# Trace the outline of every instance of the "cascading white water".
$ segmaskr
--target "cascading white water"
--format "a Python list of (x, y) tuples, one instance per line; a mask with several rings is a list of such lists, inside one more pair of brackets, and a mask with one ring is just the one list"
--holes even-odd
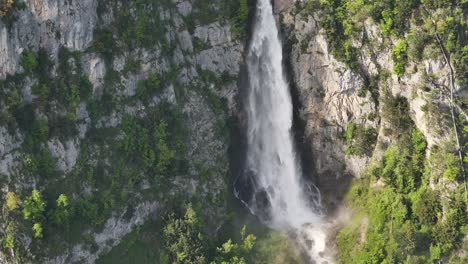
[(249, 200), (244, 202), (254, 214), (258, 215), (272, 227), (276, 229), (288, 232), (293, 232), (304, 241), (312, 261), (320, 263), (324, 261), (331, 261), (324, 257), (326, 235), (322, 229), (322, 222), (318, 207), (320, 194), (316, 188), (307, 187), (301, 176), (301, 170), (296, 158), (292, 134), (292, 100), (282, 67), (282, 49), (270, 0), (258, 0), (252, 38), (247, 58), (247, 65), (249, 80), (249, 85), (246, 105), (247, 121), (247, 146), (246, 173), (254, 178), (252, 182), (253, 194)]

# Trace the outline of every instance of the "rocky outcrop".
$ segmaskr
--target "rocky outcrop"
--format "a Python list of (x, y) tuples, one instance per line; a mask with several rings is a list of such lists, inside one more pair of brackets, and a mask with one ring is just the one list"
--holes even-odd
[(343, 135), (348, 123), (352, 121), (362, 125), (376, 127), (376, 121), (370, 121), (367, 117), (378, 110), (370, 95), (360, 96), (358, 92), (362, 89), (363, 83), (362, 77), (351, 70), (344, 64), (336, 60), (330, 53), (326, 39), (321, 31), (316, 18), (309, 16), (293, 15), (290, 9), (284, 9), (282, 23), (288, 38), (298, 40), (292, 46), (288, 55), (293, 74), (292, 78), (297, 88), (302, 107), (301, 111), (301, 118), (307, 122), (304, 133), (306, 140), (306, 144), (310, 144), (318, 187), (324, 195), (324, 200), (332, 207), (342, 198), (348, 186), (351, 175), (359, 175), (369, 161), (367, 157), (347, 157), (344, 152)]
[(4, 79), (9, 74), (14, 74), (21, 70), (20, 61), (20, 56), (24, 49), (31, 49), (36, 51), (41, 48), (45, 49), (49, 53), (52, 58), (57, 58), (58, 51), (61, 46), (74, 50), (82, 50), (88, 47), (92, 40), (97, 18), (96, 9), (97, 5), (97, 1), (93, 0), (75, 1), (61, 0), (18, 0), (16, 5), (23, 7), (16, 10), (9, 14), (15, 22), (8, 25), (2, 20), (0, 20), (0, 79)]
[(131, 232), (133, 228), (143, 225), (148, 219), (155, 218), (157, 217), (156, 213), (159, 205), (155, 202), (145, 202), (138, 205), (133, 209), (135, 211), (134, 216), (127, 220), (124, 216), (129, 208), (125, 208), (120, 215), (115, 215), (108, 219), (103, 230), (98, 233), (94, 233), (90, 230), (86, 232), (91, 236), (93, 241), (98, 247), (97, 251), (90, 249), (89, 245), (83, 244), (75, 245), (70, 251), (66, 252), (59, 256), (44, 261), (43, 264), (55, 264), (78, 263), (95, 263), (99, 256), (106, 253), (114, 247), (118, 245), (120, 241), (123, 237)]

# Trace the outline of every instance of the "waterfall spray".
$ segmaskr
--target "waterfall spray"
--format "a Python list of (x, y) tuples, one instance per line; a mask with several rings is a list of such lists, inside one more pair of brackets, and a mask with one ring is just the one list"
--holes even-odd
[(247, 122), (247, 141), (246, 174), (250, 179), (251, 188), (253, 193), (249, 199), (243, 201), (253, 214), (257, 215), (262, 220), (275, 229), (288, 232), (294, 232), (302, 242), (312, 261), (319, 263), (330, 260), (324, 257), (326, 235), (322, 229), (322, 217), (320, 211), (320, 198), (318, 189), (313, 186), (307, 186), (301, 176), (302, 172), (296, 158), (296, 153), (291, 132), (293, 115), (291, 97), (282, 67), (282, 49), (270, 0), (258, 0), (252, 38), (247, 57), (247, 67), (249, 79), (249, 85), (246, 104)]

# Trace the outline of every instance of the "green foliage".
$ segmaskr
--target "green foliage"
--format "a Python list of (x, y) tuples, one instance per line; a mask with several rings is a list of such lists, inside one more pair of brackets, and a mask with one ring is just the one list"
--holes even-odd
[(163, 239), (165, 247), (164, 254), (167, 258), (166, 263), (208, 263), (233, 264), (244, 264), (249, 263), (250, 258), (255, 256), (254, 250), (256, 249), (256, 236), (252, 234), (247, 234), (245, 225), (241, 230), (239, 243), (230, 238), (220, 246), (216, 247), (217, 242), (203, 231), (203, 222), (198, 212), (190, 205), (188, 205), (182, 217), (177, 217), (175, 213), (170, 213), (163, 229)]
[(11, 235), (12, 234), (7, 234), (2, 240), (2, 246), (7, 249), (12, 249), (14, 248), (16, 244), (16, 240), (15, 236)]
[(386, 134), (393, 134), (398, 136), (404, 134), (413, 124), (411, 119), (409, 115), (409, 108), (407, 99), (401, 96), (393, 96), (390, 91), (384, 90), (383, 94), (380, 98), (382, 107), (381, 108), (381, 118), (387, 122), (387, 129)]
[(350, 20), (349, 12), (346, 8), (346, 1), (342, 0), (334, 0), (332, 1), (320, 1), (321, 9), (322, 10), (321, 25), (325, 30), (326, 37), (332, 54), (336, 59), (345, 63), (353, 70), (357, 71), (359, 67), (358, 53), (358, 49), (352, 45), (351, 39), (356, 30), (353, 26), (354, 23)]
[[(51, 176), (56, 175), (55, 164), (55, 159), (51, 155), (48, 149), (44, 147), (33, 146), (32, 149), (33, 154), (26, 154), (24, 157), (23, 162), (25, 166), (30, 173), (34, 175), (38, 175), (44, 179), (50, 178)], [(30, 145), (25, 147), (30, 148)]]
[(12, 221), (10, 221), (7, 225), (5, 232), (5, 236), (2, 238), (1, 242), (2, 246), (6, 249), (13, 249), (16, 247), (17, 243), (17, 238), (16, 240), (17, 234), (17, 226), (16, 222)]
[[(309, 13), (321, 10), (317, 13), (321, 16), (320, 22), (325, 31), (326, 36), (331, 52), (335, 58), (345, 63), (353, 70), (359, 71), (359, 50), (351, 44), (354, 40), (362, 37), (365, 21), (368, 17), (372, 17), (375, 22), (379, 23), (384, 34), (388, 36), (393, 35), (400, 36), (408, 30), (408, 21), (414, 11), (419, 5), (419, 0), (405, 1), (399, 1), (395, 0), (383, 1), (343, 0), (322, 1), (310, 0), (306, 2), (304, 9)], [(395, 67), (395, 71), (400, 75), (404, 70), (405, 64), (401, 60)]]
[(404, 75), (407, 63), (408, 63), (408, 54), (407, 56), (408, 46), (406, 40), (403, 39), (398, 41), (392, 51), (394, 63), (395, 63), (394, 67), (394, 71), (395, 73), (398, 77), (402, 77)]
[(263, 238), (259, 238), (251, 254), (252, 258), (249, 263), (257, 263), (262, 264), (266, 263), (273, 264), (281, 264), (285, 263), (292, 264), (303, 264), (307, 263), (302, 258), (296, 246), (293, 245), (288, 238), (281, 234), (277, 232), (271, 232), (267, 237)]
[(183, 218), (177, 219), (174, 214), (169, 216), (168, 223), (164, 228), (164, 237), (167, 249), (169, 250), (170, 263), (207, 263), (206, 255), (206, 246), (203, 240), (203, 236), (200, 232), (200, 223), (196, 213), (191, 206), (189, 206)]
[(441, 213), (441, 206), (434, 191), (429, 190), (425, 188), (422, 188), (412, 196), (412, 209), (414, 213), (418, 218), (420, 223), (428, 226), (433, 225), (438, 221), (438, 218)]
[(461, 169), (458, 156), (454, 154), (450, 153), (446, 155), (445, 160), (446, 168), (443, 174), (443, 176), (447, 179), (451, 181), (455, 181), (456, 180), (460, 177), (461, 173)]
[(402, 138), (399, 145), (394, 146), (387, 149), (382, 160), (382, 165), (377, 167), (375, 171), (378, 177), (382, 177), (386, 183), (395, 188), (399, 192), (408, 193), (415, 190), (420, 184), (423, 171), (423, 162), (425, 158), (425, 152), (427, 144), (423, 135), (419, 130), (414, 129), (412, 133), (411, 139), (406, 138)]
[(34, 223), (33, 228), (32, 226), (32, 230), (34, 234), (34, 238), (42, 238), (43, 234), (41, 233), (43, 232), (42, 225), (39, 223)]
[(376, 130), (372, 127), (365, 127), (361, 125), (358, 125), (353, 122), (350, 122), (347, 127), (346, 134), (346, 155), (356, 155), (358, 156), (371, 155), (376, 143), (377, 138), (377, 134)]
[(72, 216), (72, 211), (70, 207), (70, 203), (68, 197), (64, 194), (60, 194), (56, 201), (56, 206), (50, 213), (51, 222), (56, 225), (59, 226), (69, 225), (68, 224)]
[(234, 25), (232, 29), (233, 32), (238, 35), (245, 38), (246, 36), (246, 31), (249, 14), (249, 0), (238, 0), (238, 5), (239, 3), (237, 15), (233, 18), (231, 23)]
[[(95, 37), (91, 49), (96, 52), (101, 53), (104, 57), (107, 64), (111, 63), (115, 55), (120, 54), (127, 50), (132, 50), (138, 47), (143, 47), (148, 49), (152, 49), (159, 46), (167, 46), (166, 39), (164, 35), (166, 31), (165, 22), (160, 16), (161, 6), (169, 4), (168, 1), (158, 1), (138, 0), (129, 2), (126, 8), (122, 8), (118, 2), (106, 1), (100, 1), (98, 4), (98, 10), (111, 10), (115, 19), (110, 25), (97, 29), (95, 33)], [(103, 12), (99, 12), (101, 17)]]
[(160, 81), (159, 77), (155, 74), (151, 73), (146, 80), (142, 80), (138, 82), (137, 87), (136, 94), (139, 99), (145, 101), (152, 98), (152, 97), (155, 93), (157, 94), (161, 93), (163, 88)]
[(23, 216), (25, 220), (39, 220), (43, 219), (43, 214), (45, 210), (46, 204), (41, 194), (38, 190), (34, 189), (33, 189), (30, 196), (27, 197), (24, 202), (23, 209)]
[(21, 204), (21, 199), (15, 194), (17, 193), (11, 192), (7, 192), (6, 199), (6, 205), (5, 203), (6, 208), (10, 211), (16, 210)]
[(79, 198), (77, 205), (76, 204), (77, 210), (77, 214), (82, 220), (91, 222), (91, 223), (95, 224), (99, 223), (99, 208), (97, 203), (91, 198), (81, 198), (80, 200)]
[(20, 62), (21, 66), (25, 69), (26, 72), (33, 72), (38, 67), (38, 63), (37, 58), (34, 52), (30, 51), (23, 51)]
[(467, 219), (465, 211), (466, 205), (461, 190), (444, 190), (445, 194), (451, 196), (446, 200), (440, 192), (432, 189), (427, 178), (438, 179), (432, 175), (437, 173), (440, 178), (448, 168), (446, 161), (447, 152), (436, 148), (432, 149), (431, 154), (437, 156), (426, 162), (426, 155), (427, 143), (421, 131), (413, 128), (397, 138), (395, 145), (388, 148), (380, 161), (373, 164), (365, 173), (360, 180), (354, 183), (346, 199), (360, 212), (338, 233), (337, 244), (341, 263), (430, 263), (439, 261), (459, 247), (463, 234), (463, 226)]
[(217, 248), (218, 255), (214, 263), (229, 264), (247, 264), (246, 256), (248, 256), (254, 247), (257, 238), (252, 234), (246, 235), (246, 227), (244, 226), (241, 231), (241, 238), (242, 242), (239, 244), (235, 243), (230, 239), (221, 246)]
[(451, 144), (440, 147), (437, 147), (432, 150), (430, 158), (429, 157), (428, 174), (432, 177), (437, 180), (443, 177), (446, 180), (455, 182), (461, 180), (461, 167), (460, 161), (458, 155), (454, 154), (456, 151), (455, 147)]
[[(153, 115), (149, 116), (142, 120), (128, 116), (124, 116), (122, 124), (122, 129), (124, 133), (124, 137), (120, 143), (120, 147), (127, 159), (142, 168), (147, 172), (155, 175), (161, 180), (167, 181), (170, 178), (161, 177), (175, 173), (178, 169), (179, 173), (186, 168), (186, 164), (180, 159), (185, 151), (185, 139), (186, 137), (183, 119), (179, 111), (168, 104), (163, 103), (159, 111), (153, 112)], [(162, 120), (161, 116), (165, 117)]]
[(157, 170), (157, 172), (163, 175), (165, 175), (172, 160), (175, 156), (175, 151), (171, 150), (168, 145), (167, 142), (167, 125), (165, 122), (161, 122), (156, 129), (154, 137), (156, 142), (157, 149), (159, 150), (159, 154), (158, 161), (156, 166)]

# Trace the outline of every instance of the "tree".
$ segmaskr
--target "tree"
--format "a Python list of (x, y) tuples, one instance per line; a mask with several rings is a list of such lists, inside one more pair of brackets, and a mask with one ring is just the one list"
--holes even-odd
[(69, 201), (68, 197), (64, 194), (60, 194), (60, 195), (56, 201), (56, 207), (51, 213), (51, 219), (54, 224), (59, 225), (66, 225), (71, 217), (72, 212), (69, 205)]
[(157, 171), (161, 174), (165, 174), (171, 162), (175, 155), (175, 151), (171, 150), (168, 145), (167, 142), (167, 123), (163, 121), (163, 122), (160, 123), (156, 129), (155, 134), (154, 136), (159, 153), (157, 165)]
[(395, 74), (399, 77), (401, 77), (404, 75), (406, 66), (408, 62), (408, 58), (407, 54), (408, 46), (406, 40), (402, 39), (397, 42), (393, 50), (393, 59), (395, 63), (394, 66), (394, 70)]
[(9, 234), (7, 234), (2, 240), (2, 246), (7, 249), (12, 249), (14, 248), (16, 243), (16, 239), (13, 235)]
[(6, 208), (10, 211), (12, 211), (18, 208), (20, 208), (19, 207), (21, 203), (21, 199), (13, 192), (8, 192), (6, 196)]
[(427, 225), (432, 225), (436, 223), (438, 219), (438, 214), (442, 213), (441, 212), (441, 205), (437, 199), (437, 195), (433, 191), (426, 189), (420, 189), (413, 199), (413, 206), (412, 208), (414, 213), (418, 218), (421, 223)]
[(175, 218), (174, 214), (169, 216), (168, 222), (163, 231), (166, 247), (169, 251), (169, 257), (172, 263), (185, 263), (189, 264), (202, 263), (207, 263), (205, 255), (206, 249), (203, 241), (203, 237), (200, 231), (200, 224), (195, 210), (189, 205), (183, 218)]
[(20, 62), (21, 66), (26, 70), (24, 71), (30, 72), (34, 71), (38, 66), (38, 62), (36, 56), (33, 52), (29, 51), (24, 51), (22, 54), (21, 60)]
[(38, 190), (34, 189), (33, 188), (31, 195), (27, 197), (24, 203), (23, 214), (24, 219), (27, 220), (31, 220), (29, 219), (35, 220), (39, 219), (43, 217), (43, 213), (45, 209), (46, 205), (41, 194)]
[(240, 244), (235, 243), (230, 239), (221, 246), (222, 247), (217, 248), (218, 254), (217, 261), (213, 263), (230, 264), (245, 264), (247, 263), (246, 259), (245, 259), (252, 250), (255, 244), (256, 238), (253, 234), (246, 235), (246, 227), (244, 226), (241, 231), (241, 238), (242, 240)]
[(448, 153), (445, 158), (445, 162), (446, 168), (443, 174), (445, 178), (451, 181), (455, 181), (461, 174), (461, 169), (459, 164), (459, 160), (456, 155), (449, 153)]
[(37, 238), (42, 238), (43, 234), (41, 233), (43, 232), (42, 225), (39, 223), (35, 223), (32, 228), (32, 229), (34, 233), (34, 237)]

